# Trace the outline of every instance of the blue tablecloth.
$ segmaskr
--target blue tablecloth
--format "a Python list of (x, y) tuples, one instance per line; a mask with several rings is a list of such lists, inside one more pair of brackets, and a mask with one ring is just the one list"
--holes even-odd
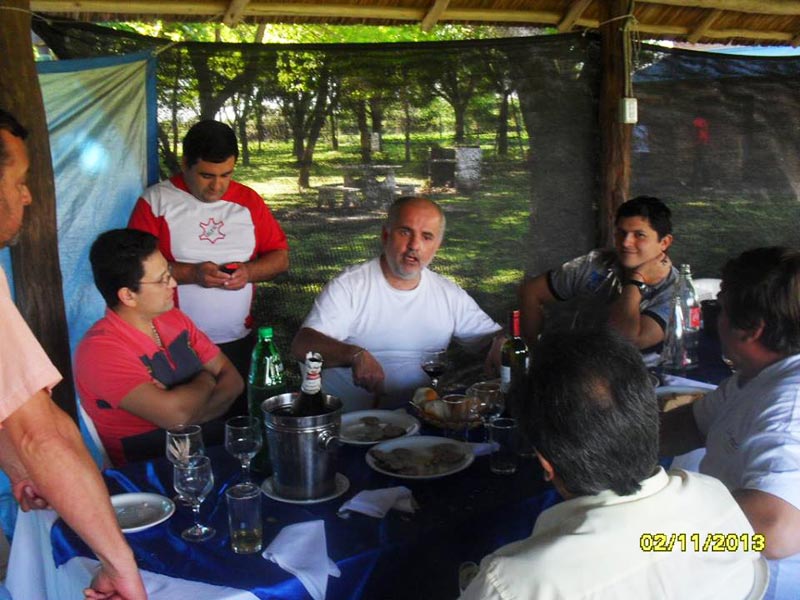
[[(263, 498), (264, 534), (265, 546), (287, 524), (316, 519), (324, 519), (329, 555), (341, 569), (341, 577), (328, 579), (328, 599), (454, 598), (458, 595), (457, 578), (459, 563), (479, 560), (498, 547), (529, 535), (538, 513), (560, 500), (556, 492), (542, 481), (541, 471), (533, 459), (524, 459), (517, 473), (509, 477), (490, 473), (488, 457), (478, 457), (467, 470), (438, 480), (410, 481), (385, 476), (370, 469), (364, 461), (365, 448), (347, 446), (340, 449), (338, 469), (350, 479), (350, 488), (341, 498), (314, 505), (294, 505)], [(179, 506), (170, 520), (144, 531), (128, 535), (140, 568), (179, 578), (251, 590), (259, 598), (305, 599), (310, 596), (296, 578), (257, 555), (235, 555), (229, 548), (224, 491), (227, 486), (238, 481), (239, 464), (220, 447), (209, 449), (216, 480), (214, 493), (201, 507), (202, 520), (218, 529), (216, 537), (202, 544), (189, 544), (181, 539), (180, 532), (191, 524), (191, 509)], [(381, 520), (354, 513), (348, 520), (337, 517), (335, 512), (345, 500), (361, 490), (387, 487), (407, 484), (421, 507), (413, 516), (393, 511)], [(145, 491), (173, 496), (171, 465), (164, 458), (104, 472), (111, 493)], [(61, 520), (53, 527), (51, 537), (57, 566), (77, 555), (92, 556), (91, 552)]]
[[(325, 521), (329, 555), (341, 569), (341, 577), (328, 579), (328, 599), (454, 598), (458, 595), (457, 576), (459, 565), (465, 561), (477, 561), (504, 544), (529, 536), (536, 518), (545, 509), (561, 500), (549, 484), (545, 484), (535, 459), (522, 460), (519, 471), (511, 476), (493, 475), (489, 470), (489, 457), (478, 457), (467, 470), (437, 480), (411, 481), (389, 477), (373, 471), (365, 464), (363, 447), (344, 446), (339, 450), (339, 470), (350, 479), (350, 489), (341, 497), (321, 504), (298, 506), (263, 498), (264, 534), (265, 546), (287, 524), (318, 519)], [(257, 555), (235, 555), (229, 548), (224, 490), (239, 479), (239, 464), (220, 447), (209, 449), (216, 480), (214, 493), (201, 507), (203, 521), (217, 528), (217, 537), (200, 544), (188, 544), (180, 536), (180, 532), (191, 524), (191, 510), (180, 505), (171, 519), (150, 529), (127, 536), (141, 568), (174, 577), (251, 590), (259, 598), (301, 599), (310, 597), (298, 579)], [(358, 491), (406, 484), (411, 489), (421, 509), (412, 516), (393, 511), (380, 520), (354, 513), (348, 520), (336, 517), (336, 510)], [(164, 459), (130, 465), (104, 473), (111, 493), (146, 491), (173, 496), (171, 465)], [(716, 384), (731, 373), (720, 359), (719, 341), (704, 335), (700, 345), (701, 366), (682, 374), (686, 377)], [(93, 556), (89, 549), (61, 520), (51, 530), (55, 562), (58, 566), (76, 555)]]

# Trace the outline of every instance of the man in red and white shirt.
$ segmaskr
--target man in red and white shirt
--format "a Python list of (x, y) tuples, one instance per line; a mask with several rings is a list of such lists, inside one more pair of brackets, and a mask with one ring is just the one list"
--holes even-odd
[[(252, 345), (250, 308), (254, 295), (254, 283), (271, 280), (288, 269), (289, 262), (286, 236), (259, 194), (250, 188), (231, 180), (238, 155), (237, 137), (230, 127), (217, 121), (205, 120), (193, 125), (183, 140), (182, 172), (147, 189), (137, 203), (130, 218), (129, 227), (151, 233), (159, 238), (159, 249), (167, 260), (178, 283), (176, 303), (220, 348), (232, 361), (242, 376), (246, 379)], [(230, 409), (229, 415), (247, 413), (246, 398), (243, 394)]]

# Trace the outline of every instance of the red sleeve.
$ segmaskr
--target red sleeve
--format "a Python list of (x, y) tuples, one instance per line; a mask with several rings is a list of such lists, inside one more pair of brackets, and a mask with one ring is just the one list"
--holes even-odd
[(108, 337), (86, 337), (80, 344), (75, 356), (75, 367), (76, 385), (83, 401), (88, 402), (100, 399), (104, 400), (117, 409), (122, 399), (138, 386), (152, 381), (153, 377), (139, 358), (119, 341)]
[(150, 205), (145, 199), (140, 197), (137, 202), (133, 210), (128, 223), (128, 228), (139, 230), (150, 233), (159, 239), (159, 249), (166, 259), (171, 262), (175, 261), (174, 257), (171, 252), (171, 243), (169, 229), (163, 217), (156, 217), (153, 213)]
[(263, 199), (255, 190), (241, 185), (236, 193), (241, 194), (240, 198), (247, 198), (244, 203), (249, 210), (254, 227), (256, 241), (253, 258), (274, 250), (288, 250), (288, 243), (284, 232)]

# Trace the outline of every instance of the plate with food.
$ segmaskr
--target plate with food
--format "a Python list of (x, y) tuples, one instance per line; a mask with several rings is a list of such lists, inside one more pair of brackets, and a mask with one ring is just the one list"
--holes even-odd
[(414, 435), (419, 431), (420, 423), (415, 417), (406, 413), (386, 410), (363, 410), (344, 414), (341, 419), (340, 440), (344, 443), (356, 445), (369, 445), (397, 438)]
[(436, 391), (431, 388), (418, 388), (415, 393), (410, 403), (417, 412), (420, 419), (426, 423), (444, 429), (464, 428), (465, 421), (468, 428), (473, 428), (482, 424), (481, 412), (478, 406), (480, 400), (473, 396), (467, 396), (462, 404), (456, 405), (449, 404), (440, 398)]
[(111, 503), (116, 515), (119, 526), (124, 533), (135, 533), (149, 528), (161, 523), (169, 518), (175, 512), (175, 506), (172, 500), (160, 495), (152, 493), (124, 493), (111, 496)]
[(708, 393), (711, 389), (694, 386), (679, 386), (664, 386), (656, 388), (656, 395), (658, 400), (659, 410), (666, 412), (687, 404), (691, 404), (701, 397)]
[(367, 464), (376, 471), (386, 475), (406, 479), (434, 479), (457, 473), (467, 468), (474, 460), (474, 456), (469, 446), (464, 443), (435, 436), (414, 436), (380, 443), (369, 450), (366, 455)]

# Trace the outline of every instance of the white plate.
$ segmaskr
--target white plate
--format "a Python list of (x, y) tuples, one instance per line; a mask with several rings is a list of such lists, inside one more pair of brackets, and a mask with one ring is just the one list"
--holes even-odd
[(111, 496), (111, 503), (115, 511), (119, 525), (124, 533), (132, 533), (144, 530), (161, 523), (168, 519), (175, 512), (175, 506), (172, 500), (160, 495), (151, 493), (126, 493)]
[[(365, 458), (368, 465), (373, 469), (383, 474), (402, 479), (422, 480), (439, 478), (459, 472), (467, 468), (474, 460), (474, 456), (470, 447), (464, 443), (436, 436), (412, 436), (414, 437), (401, 438), (380, 443), (375, 446), (367, 452)], [(463, 460), (438, 473), (429, 475), (411, 475), (401, 474), (382, 469), (371, 454), (375, 450), (387, 452), (397, 448), (406, 448), (417, 451), (424, 450), (443, 443), (448, 443), (457, 446), (464, 456)]]
[(663, 386), (655, 388), (656, 395), (658, 400), (659, 408), (662, 408), (663, 403), (662, 399), (673, 394), (679, 395), (684, 394), (700, 394), (704, 395), (712, 391), (712, 389), (696, 386), (682, 386), (677, 385), (673, 386)]
[(341, 418), (340, 438), (343, 443), (355, 445), (371, 445), (386, 440), (382, 439), (367, 441), (360, 440), (353, 437), (360, 429), (366, 427), (360, 422), (363, 417), (374, 417), (379, 419), (382, 424), (391, 424), (403, 428), (406, 432), (401, 436), (392, 439), (399, 439), (403, 437), (413, 435), (419, 431), (420, 423), (416, 418), (406, 413), (387, 410), (363, 410), (343, 414)]
[(290, 499), (279, 495), (274, 488), (273, 475), (264, 480), (261, 486), (262, 492), (268, 497), (274, 500), (287, 503), (304, 505), (309, 504), (314, 504), (324, 502), (338, 497), (345, 493), (349, 488), (350, 484), (349, 479), (341, 473), (336, 473), (335, 478), (335, 491), (331, 494), (327, 496), (319, 498), (301, 500), (295, 499)]

